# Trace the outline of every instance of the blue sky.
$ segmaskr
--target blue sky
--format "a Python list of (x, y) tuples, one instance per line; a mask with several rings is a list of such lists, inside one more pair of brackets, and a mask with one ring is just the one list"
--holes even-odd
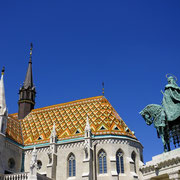
[(157, 1), (153, 0), (149, 1), (140, 0), (112, 1), (101, 0), (83, 1), (72, 1), (68, 0), (64, 1), (33, 0), (29, 1), (4, 1), (0, 0), (0, 68), (5, 65), (6, 69), (5, 80), (6, 96), (9, 113), (17, 112), (18, 91), (25, 78), (29, 57), (30, 42), (34, 43), (33, 56), (33, 67), (34, 81), (37, 91), (36, 108), (70, 101), (83, 98), (97, 96), (102, 94), (102, 81), (105, 81), (105, 96), (110, 102), (132, 131), (135, 131), (137, 137), (144, 146), (144, 160), (147, 161), (153, 156), (163, 152), (163, 147), (160, 139), (157, 139), (156, 130), (152, 127), (147, 126), (139, 113), (146, 105), (151, 103), (160, 104), (163, 96), (160, 90), (164, 90), (164, 87), (167, 83), (165, 75), (172, 72), (178, 79), (180, 85), (180, 1), (176, 0), (172, 1), (161, 0)]

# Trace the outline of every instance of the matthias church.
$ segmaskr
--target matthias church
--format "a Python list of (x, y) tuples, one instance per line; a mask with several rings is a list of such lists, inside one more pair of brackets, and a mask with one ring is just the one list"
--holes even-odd
[(36, 91), (33, 83), (32, 62), (32, 46), (30, 52), (30, 57), (24, 82), (22, 86), (19, 90), (18, 112), (13, 114), (8, 114), (7, 110), (5, 92), (5, 87), (4, 80), (6, 76), (3, 68), (0, 83), (0, 171), (0, 179), (11, 180), (33, 180), (42, 179), (65, 180), (123, 180), (144, 179), (140, 169), (143, 164), (143, 147), (134, 134), (127, 126), (105, 96), (100, 96), (87, 98), (61, 104), (52, 105), (35, 109)]

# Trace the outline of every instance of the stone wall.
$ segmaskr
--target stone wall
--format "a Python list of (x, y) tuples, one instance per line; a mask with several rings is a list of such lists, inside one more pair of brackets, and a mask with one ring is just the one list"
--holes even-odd
[(163, 153), (159, 155), (152, 157), (152, 161), (147, 162), (144, 166), (143, 166), (139, 169), (142, 171), (143, 177), (144, 180), (148, 180), (152, 179), (154, 180), (158, 179), (165, 180), (176, 180), (180, 179), (180, 148), (165, 153)]
[(22, 159), (22, 149), (14, 143), (9, 140), (2, 134), (0, 134), (0, 173), (4, 174), (5, 173), (14, 173), (19, 172), (21, 171)]
[[(71, 179), (68, 176), (68, 162), (67, 160), (70, 154), (73, 153), (76, 159), (76, 175), (73, 179), (82, 180), (88, 179), (87, 174), (89, 170), (87, 164), (88, 163), (92, 163), (93, 180), (105, 180), (109, 179), (114, 180), (122, 179), (126, 180), (135, 179), (142, 179), (140, 174), (139, 169), (140, 164), (142, 164), (141, 160), (142, 156), (142, 148), (141, 144), (137, 141), (129, 138), (115, 137), (103, 137), (96, 138), (92, 138), (92, 159), (89, 160), (85, 158), (84, 144), (84, 140), (75, 141), (63, 143), (57, 143), (57, 157), (56, 176), (55, 174), (56, 179), (61, 180)], [(37, 172), (41, 174), (47, 174), (48, 177), (47, 169), (47, 165), (49, 164), (49, 159), (47, 154), (49, 151), (49, 146), (42, 146), (37, 148), (37, 159), (42, 162), (42, 167)], [(98, 159), (98, 152), (103, 149), (106, 153), (107, 157), (107, 173), (103, 174), (99, 174)], [(120, 148), (124, 154), (124, 164), (125, 172), (118, 175), (116, 169), (116, 153)], [(25, 171), (29, 171), (29, 166), (31, 158), (32, 149), (30, 149), (25, 151)], [(135, 173), (133, 168), (134, 166), (131, 156), (132, 152), (134, 152), (136, 156), (136, 165), (137, 173)]]

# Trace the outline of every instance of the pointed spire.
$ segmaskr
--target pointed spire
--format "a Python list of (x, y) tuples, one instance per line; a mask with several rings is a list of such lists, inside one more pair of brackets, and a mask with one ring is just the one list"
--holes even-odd
[(33, 46), (31, 42), (30, 54), (30, 58), (28, 68), (25, 79), (24, 83), (22, 87), (20, 87), (19, 92), (19, 97), (18, 106), (19, 104), (18, 113), (18, 119), (22, 119), (30, 113), (32, 109), (34, 109), (35, 102), (36, 92), (33, 82), (32, 69), (32, 50)]
[(4, 75), (5, 68), (3, 67), (1, 74), (0, 87), (0, 115), (5, 115), (6, 109), (7, 109), (6, 106), (5, 94), (4, 81), (3, 79)]
[(25, 89), (30, 88), (28, 87), (33, 87), (33, 83), (32, 70), (32, 50), (33, 46), (31, 42), (30, 52), (30, 56), (28, 68), (26, 75), (25, 82), (24, 80), (24, 85), (23, 85)]
[(88, 114), (87, 117), (86, 124), (85, 131), (87, 131), (91, 130), (89, 122)]

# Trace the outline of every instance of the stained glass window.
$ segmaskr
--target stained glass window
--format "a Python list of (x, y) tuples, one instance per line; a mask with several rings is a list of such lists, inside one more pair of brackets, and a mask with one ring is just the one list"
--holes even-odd
[(107, 166), (106, 153), (102, 150), (101, 150), (98, 156), (99, 164), (99, 173), (102, 174), (107, 173)]
[(74, 154), (71, 154), (68, 159), (68, 171), (69, 177), (77, 176), (76, 175), (76, 163)]
[(124, 173), (124, 162), (123, 153), (120, 149), (116, 154), (116, 164), (117, 172), (118, 174), (123, 173)]

